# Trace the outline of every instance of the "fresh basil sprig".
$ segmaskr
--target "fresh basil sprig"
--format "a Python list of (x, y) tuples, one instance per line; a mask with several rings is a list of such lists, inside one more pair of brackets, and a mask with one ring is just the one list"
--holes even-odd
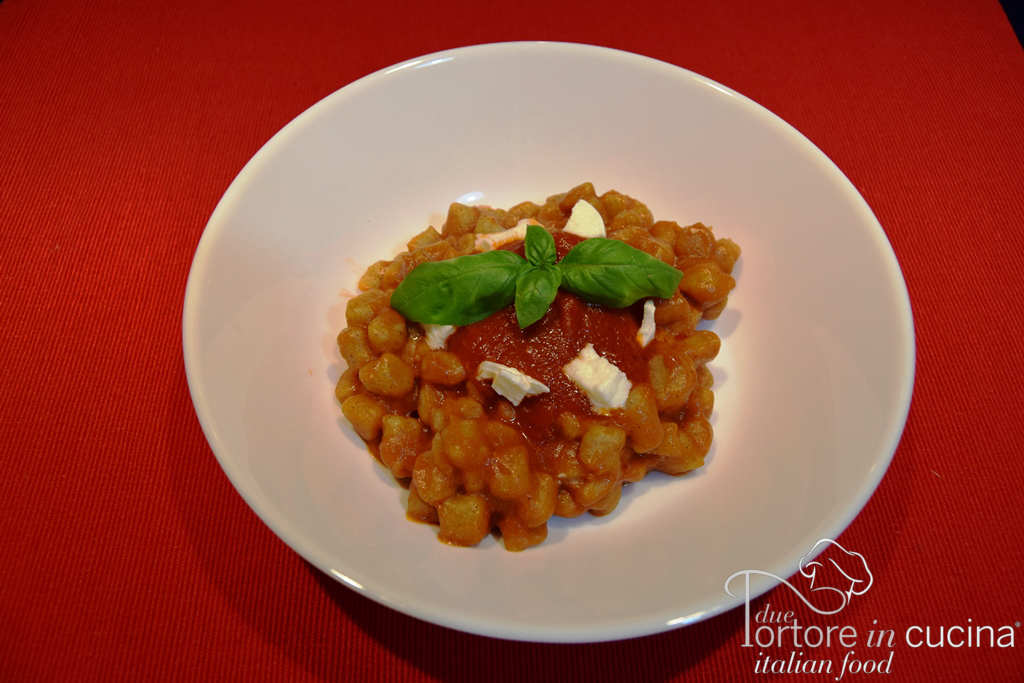
[(527, 228), (524, 243), (524, 251), (527, 259), (533, 266), (549, 266), (554, 264), (557, 258), (557, 249), (552, 235), (540, 225), (529, 224)]
[(616, 308), (628, 306), (642, 298), (650, 296), (669, 298), (674, 294), (683, 275), (679, 270), (654, 257), (619, 240), (600, 238), (592, 238), (579, 243), (565, 255), (558, 265), (562, 276), (562, 287), (588, 301)]
[(423, 323), (450, 325), (466, 325), (483, 319), (514, 302), (519, 325), (522, 330), (541, 319), (554, 300), (560, 286), (590, 302), (618, 308), (627, 306), (645, 297), (670, 298), (677, 290), (682, 274), (679, 270), (621, 241), (607, 238), (589, 238), (576, 245), (558, 263), (554, 238), (542, 226), (530, 225), (527, 229), (524, 247), (525, 259), (510, 251), (497, 250), (420, 264), (409, 273), (392, 294), (391, 307), (410, 320)]
[(517, 318), (520, 328), (524, 329), (542, 318), (554, 300), (562, 278), (561, 273), (555, 263), (557, 252), (554, 240), (550, 233), (539, 225), (528, 225), (524, 245), (524, 250), (529, 264), (522, 269), (516, 283), (515, 303)]
[(421, 263), (409, 272), (392, 294), (391, 307), (408, 319), (422, 323), (449, 325), (467, 325), (485, 318), (512, 303), (515, 297), (517, 280), (526, 261), (512, 251), (494, 250), (484, 253), (460, 256), (449, 260)]

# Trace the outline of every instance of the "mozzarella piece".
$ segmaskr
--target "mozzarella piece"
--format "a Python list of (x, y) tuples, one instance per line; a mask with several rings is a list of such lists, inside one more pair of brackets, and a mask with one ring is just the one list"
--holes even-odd
[(585, 238), (606, 237), (605, 225), (600, 213), (586, 200), (581, 199), (574, 205), (570, 217), (562, 231)]
[(637, 337), (641, 347), (645, 347), (651, 342), (655, 335), (656, 329), (655, 321), (654, 317), (655, 313), (655, 303), (653, 299), (648, 299), (644, 305), (643, 320), (639, 329)]
[(539, 225), (537, 221), (528, 218), (521, 220), (512, 228), (500, 232), (477, 235), (475, 243), (475, 249), (482, 251), (486, 251), (514, 241), (524, 240), (526, 235), (527, 226), (532, 224)]
[(516, 407), (526, 397), (549, 393), (550, 389), (546, 385), (518, 370), (492, 361), (482, 361), (478, 367), (476, 378), (481, 381), (491, 379), (491, 385), (495, 392), (507, 399)]
[(588, 396), (593, 412), (602, 412), (615, 408), (624, 407), (632, 386), (625, 373), (620, 370), (611, 362), (597, 354), (592, 344), (587, 344), (580, 352), (576, 358), (564, 367), (564, 373)]
[(426, 342), (429, 348), (433, 350), (441, 349), (445, 347), (447, 338), (456, 330), (456, 327), (451, 325), (440, 325), (424, 323), (423, 326), (426, 336)]

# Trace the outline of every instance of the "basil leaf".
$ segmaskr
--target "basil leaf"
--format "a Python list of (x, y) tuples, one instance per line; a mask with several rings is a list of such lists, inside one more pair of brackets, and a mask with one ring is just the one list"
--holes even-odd
[(621, 241), (607, 238), (591, 238), (579, 243), (568, 252), (557, 265), (561, 272), (562, 287), (588, 301), (613, 307), (625, 307), (642, 298), (654, 296), (667, 299), (675, 294), (682, 276), (680, 271), (658, 259)]
[(557, 268), (549, 265), (539, 266), (531, 264), (522, 269), (516, 283), (515, 303), (517, 319), (520, 329), (524, 329), (542, 318), (555, 298), (560, 284), (561, 276)]
[(555, 263), (557, 256), (556, 246), (552, 235), (541, 226), (530, 224), (527, 228), (524, 243), (525, 256), (530, 263), (536, 266), (550, 265)]
[(516, 281), (527, 262), (518, 255), (506, 250), (496, 250), (478, 254), (466, 255), (443, 261), (422, 263), (413, 269), (396, 288), (391, 297), (391, 307), (409, 320), (431, 324), (466, 325), (483, 319), (513, 302), (516, 291)]

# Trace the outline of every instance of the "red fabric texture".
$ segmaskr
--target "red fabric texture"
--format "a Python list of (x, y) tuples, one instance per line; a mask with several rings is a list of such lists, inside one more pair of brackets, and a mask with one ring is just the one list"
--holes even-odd
[[(365, 74), (423, 53), (484, 42), (543, 39), (606, 45), (669, 61), (728, 85), (779, 114), (828, 154), (861, 191), (886, 230), (906, 277), (915, 318), (918, 358), (915, 392), (906, 430), (885, 480), (839, 542), (871, 559), (875, 585), (827, 624), (854, 625), (862, 635), (857, 648), (818, 648), (803, 657), (892, 656), (890, 680), (1024, 681), (1024, 547), (1022, 394), (1024, 295), (1019, 269), (1024, 237), (1024, 53), (997, 1), (716, 2), (641, 2), (381, 3), (196, 1), (140, 3), (7, 0), (0, 3), (0, 653), (0, 680), (601, 680), (712, 681), (757, 679), (758, 648), (744, 648), (743, 609), (661, 635), (605, 644), (553, 645), (508, 642), (449, 631), (379, 606), (319, 573), (286, 547), (249, 510), (217, 465), (195, 418), (183, 370), (180, 315), (191, 257), (211, 211), (235, 175), (264, 141), (311, 104)], [(909, 646), (902, 638), (909, 628), (975, 626), (1009, 627), (1014, 647)], [(751, 610), (801, 611), (799, 600), (783, 587), (754, 602)], [(874, 628), (893, 629), (900, 643), (870, 651), (862, 636)]]

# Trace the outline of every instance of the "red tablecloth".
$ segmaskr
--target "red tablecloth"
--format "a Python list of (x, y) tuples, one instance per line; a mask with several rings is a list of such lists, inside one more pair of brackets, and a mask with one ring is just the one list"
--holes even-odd
[[(284, 124), (322, 97), (379, 68), (440, 49), (493, 41), (544, 39), (605, 45), (665, 60), (722, 82), (769, 108), (803, 132), (839, 165), (867, 199), (889, 236), (907, 279), (916, 325), (918, 364), (914, 397), (904, 437), (877, 492), (839, 541), (871, 559), (876, 584), (831, 623), (858, 628), (857, 659), (891, 657), (891, 680), (1024, 680), (1024, 549), (1022, 396), (1024, 311), (1024, 53), (996, 0), (961, 1), (609, 2), (562, 1), (395, 3), (200, 1), (159, 2), (8, 0), (0, 3), (0, 678), (4, 680), (265, 680), (756, 680), (759, 648), (745, 648), (742, 609), (666, 634), (605, 644), (545, 645), (499, 641), (438, 628), (377, 605), (317, 572), (276, 538), (245, 505), (217, 465), (197, 422), (185, 381), (181, 348), (181, 305), (192, 254), (217, 200), (251, 155)], [(1013, 646), (952, 646), (976, 625), (989, 625)], [(783, 587), (754, 602), (753, 609), (803, 609)], [(895, 645), (868, 649), (863, 638), (874, 627), (894, 630)], [(797, 656), (843, 660), (848, 648), (833, 646)], [(877, 677), (846, 672), (846, 680)]]

